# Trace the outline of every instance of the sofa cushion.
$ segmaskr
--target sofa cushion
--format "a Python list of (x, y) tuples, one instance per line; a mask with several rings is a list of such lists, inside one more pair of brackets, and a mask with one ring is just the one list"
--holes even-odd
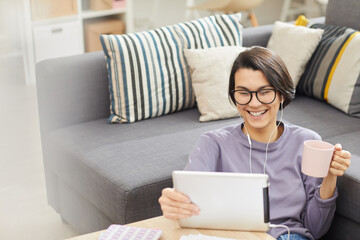
[(228, 85), (231, 69), (234, 61), (240, 52), (247, 48), (236, 46), (231, 46), (227, 47), (223, 47), (206, 49), (185, 49), (184, 52), (191, 71), (192, 84), (196, 99), (198, 109), (201, 114), (199, 120), (202, 122), (235, 117), (240, 115), (239, 114), (236, 107), (231, 101), (228, 96)]
[(202, 123), (198, 121), (199, 115), (197, 108), (187, 110), (153, 119), (136, 122), (132, 124), (112, 125), (107, 124), (106, 119), (87, 122), (56, 130), (51, 133), (47, 141), (50, 145), (48, 166), (56, 173), (58, 177), (91, 204), (102, 212), (114, 223), (122, 224), (160, 215), (161, 211), (157, 201), (163, 188), (171, 186), (171, 171), (183, 169), (187, 162), (188, 155), (194, 146), (200, 134), (208, 130), (215, 129), (242, 121), (238, 119), (232, 119)]
[[(329, 138), (344, 134), (357, 132), (359, 129), (359, 118), (353, 117), (347, 115), (335, 108), (322, 101), (300, 95), (295, 98), (284, 110), (284, 119), (294, 124), (299, 125), (303, 127), (311, 129), (317, 132), (326, 142)], [(353, 153), (360, 156), (360, 150), (359, 148)]]
[(221, 46), (238, 45), (242, 44), (241, 32), (242, 28), (240, 22), (241, 14), (211, 16), (189, 22), (138, 33), (121, 35), (102, 35), (100, 38), (107, 63), (111, 104), (109, 122), (114, 123), (133, 122), (159, 116), (193, 107), (195, 100), (191, 85), (191, 79), (188, 67), (183, 52), (183, 48), (207, 48)]
[(337, 210), (336, 208), (337, 213), (348, 218), (357, 223), (360, 224), (360, 191), (360, 157), (357, 155), (352, 155), (351, 164), (344, 176), (338, 178), (337, 185), (339, 193), (337, 201)]
[(276, 21), (274, 25), (274, 29), (268, 43), (267, 48), (268, 48), (276, 52), (282, 59), (286, 65), (290, 75), (293, 81), (295, 86), (296, 86), (304, 70), (307, 63), (311, 57), (316, 48), (320, 41), (323, 31), (322, 29), (313, 29), (302, 26), (296, 26), (292, 24)]
[(335, 214), (334, 218), (329, 230), (320, 240), (352, 240), (357, 239), (360, 234), (360, 230), (359, 223), (351, 220), (346, 217), (343, 216), (338, 214)]
[(360, 54), (354, 54), (360, 52), (360, 33), (352, 29), (343, 27), (333, 26), (325, 24), (314, 24), (310, 28), (325, 29), (323, 37), (313, 55), (307, 64), (306, 69), (300, 80), (297, 88), (300, 93), (320, 99), (325, 101), (346, 113), (351, 115), (360, 117)]
[[(356, 130), (358, 131), (354, 131), (337, 135), (329, 138), (326, 140), (333, 144), (340, 143), (342, 144), (344, 148), (354, 154), (358, 155), (360, 158), (360, 151), (359, 147), (360, 139), (360, 130)], [(360, 180), (360, 176), (359, 174), (359, 178)]]

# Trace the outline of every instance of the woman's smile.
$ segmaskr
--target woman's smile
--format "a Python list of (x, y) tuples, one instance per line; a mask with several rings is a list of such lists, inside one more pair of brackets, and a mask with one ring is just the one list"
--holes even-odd
[(253, 117), (257, 119), (261, 118), (261, 116), (265, 114), (267, 111), (268, 110), (256, 111), (251, 111), (247, 110), (248, 113)]

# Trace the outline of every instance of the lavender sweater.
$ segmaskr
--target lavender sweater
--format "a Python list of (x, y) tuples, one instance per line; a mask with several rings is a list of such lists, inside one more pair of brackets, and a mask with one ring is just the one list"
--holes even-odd
[[(322, 139), (319, 135), (313, 131), (293, 125), (284, 124), (284, 131), (281, 137), (275, 142), (269, 144), (268, 151), (268, 158), (266, 166), (266, 172), (269, 176), (270, 187), (269, 191), (270, 209), (270, 218), (272, 224), (284, 224), (290, 228), (291, 233), (297, 233), (305, 236), (311, 239), (317, 239), (327, 232), (329, 228), (333, 218), (336, 206), (337, 189), (332, 199), (322, 200), (319, 196), (319, 189), (322, 179), (315, 178), (304, 175), (301, 171), (301, 159), (303, 144), (304, 141), (310, 139)], [(234, 172), (250, 173), (249, 156), (250, 149), (247, 137), (241, 129), (243, 125), (237, 124), (220, 129), (204, 133), (199, 139), (195, 147), (189, 157), (189, 161), (184, 170), (201, 171)], [(252, 169), (253, 173), (263, 173), (265, 156), (266, 143), (262, 143), (252, 140)], [(277, 239), (282, 234), (288, 231), (284, 228), (271, 228), (268, 233)]]

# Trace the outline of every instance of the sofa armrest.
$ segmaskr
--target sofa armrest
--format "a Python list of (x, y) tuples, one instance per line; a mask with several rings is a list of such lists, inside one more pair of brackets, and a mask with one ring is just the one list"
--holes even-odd
[(102, 52), (95, 52), (75, 56), (52, 59), (45, 60), (37, 64), (36, 70), (37, 80), (37, 89), (39, 112), (39, 118), (42, 133), (55, 129), (91, 120), (108, 117), (110, 113), (109, 106), (108, 76), (105, 59)]

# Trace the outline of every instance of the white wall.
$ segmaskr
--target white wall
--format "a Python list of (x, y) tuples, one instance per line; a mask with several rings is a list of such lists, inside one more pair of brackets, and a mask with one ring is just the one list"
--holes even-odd
[(20, 5), (18, 0), (0, 0), (0, 56), (2, 56), (21, 52), (21, 41), (19, 36), (20, 32), (19, 27), (19, 21), (17, 13), (18, 9)]
[[(159, 5), (153, 12), (154, 4), (157, 0), (134, 0), (135, 31), (140, 31), (149, 28), (164, 26), (181, 22), (185, 20), (186, 0), (158, 0)], [(279, 19), (283, 3), (283, 0), (264, 0), (264, 2), (254, 10), (260, 25), (271, 24)], [(315, 17), (320, 16), (319, 6), (317, 5), (316, 0), (312, 0), (313, 9), (314, 11), (307, 17)], [(199, 16), (204, 16), (208, 14), (207, 12), (201, 12)], [(207, 0), (195, 0), (196, 3), (200, 3)], [(292, 0), (295, 1), (302, 2), (305, 0)], [(156, 13), (154, 17), (153, 18), (153, 13)]]

